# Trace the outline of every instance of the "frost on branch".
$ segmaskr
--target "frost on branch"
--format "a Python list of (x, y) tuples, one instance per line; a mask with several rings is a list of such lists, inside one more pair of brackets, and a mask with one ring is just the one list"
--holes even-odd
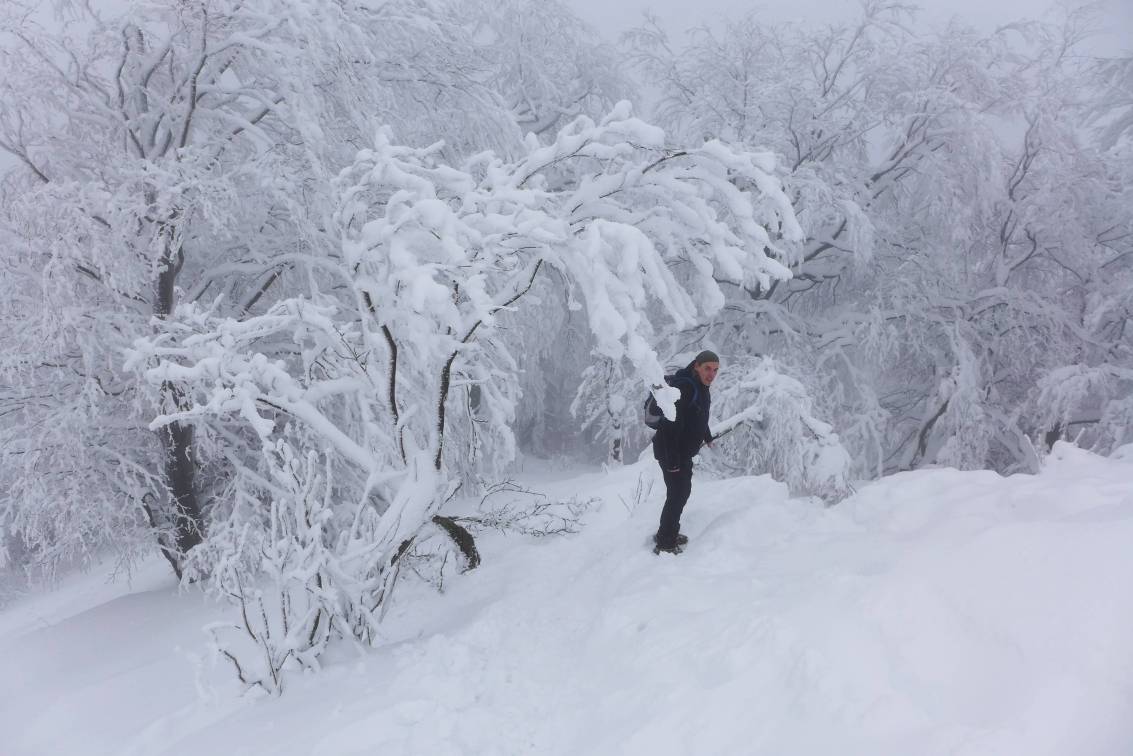
[(495, 531), (508, 535), (519, 535), (537, 538), (544, 538), (576, 533), (580, 530), (583, 516), (599, 503), (599, 499), (551, 499), (541, 493), (521, 486), (511, 480), (504, 480), (487, 486), (474, 513), (434, 518), (437, 527), (434, 533), (421, 536), (402, 557), (403, 571), (407, 569), (442, 592), (446, 579), (454, 570), (463, 571), (461, 563), (467, 555), (454, 546), (455, 540), (447, 536), (446, 530), (457, 525), (471, 535), (478, 536), (487, 531)]
[(256, 491), (242, 482), (235, 493), (246, 510), (216, 529), (207, 541), (190, 554), (188, 577), (210, 577), (214, 588), (237, 604), (241, 613), (238, 624), (217, 623), (208, 628), (217, 651), (231, 662), (241, 682), (275, 694), (283, 691), (283, 671), (293, 668), (317, 668), (318, 658), (332, 636), (346, 631), (365, 637), (371, 630), (368, 612), (358, 611), (370, 600), (380, 571), (372, 561), (361, 571), (350, 563), (374, 557), (363, 550), (354, 554), (336, 547), (330, 469), (313, 451), (304, 459), (295, 457), (292, 446), (281, 440), (274, 453), (264, 452), (271, 474), (268, 509), (258, 506)]
[(1133, 370), (1111, 365), (1072, 365), (1053, 370), (1039, 381), (1036, 401), (1046, 421), (1045, 428), (1052, 440), (1062, 436), (1081, 440), (1091, 448), (1107, 453), (1130, 441), (1133, 427)]
[(622, 369), (624, 362), (597, 355), (593, 362), (583, 370), (580, 383), (570, 407), (572, 416), (580, 422), (583, 430), (592, 433), (595, 438), (607, 446), (607, 464), (619, 465), (624, 463), (627, 445), (639, 445), (645, 441), (645, 428), (639, 420), (641, 407), (640, 403), (626, 398), (643, 394), (640, 383), (624, 373)]
[(713, 434), (721, 437), (717, 443), (716, 454), (706, 455), (708, 463), (726, 468), (730, 474), (755, 474), (768, 473), (787, 484), (793, 492), (818, 496), (832, 505), (852, 491), (849, 479), (852, 460), (831, 426), (814, 415), (813, 400), (801, 382), (783, 373), (771, 358), (743, 360), (729, 368), (728, 380), (722, 383), (714, 398), (714, 413), (726, 419), (712, 425)]

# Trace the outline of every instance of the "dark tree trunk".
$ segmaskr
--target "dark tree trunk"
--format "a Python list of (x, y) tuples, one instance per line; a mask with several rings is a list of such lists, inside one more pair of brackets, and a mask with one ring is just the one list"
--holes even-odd
[(915, 469), (918, 464), (923, 460), (927, 453), (930, 434), (936, 423), (944, 414), (947, 410), (951, 399), (946, 399), (935, 413), (925, 424), (921, 429), (918, 435), (917, 447), (909, 465), (909, 469)]
[(476, 568), (482, 562), (476, 546), (474, 538), (470, 532), (452, 518), (434, 514), (432, 521), (442, 529), (451, 539), (458, 548), (465, 560), (465, 568), (461, 571), (468, 571)]
[(194, 430), (192, 426), (180, 423), (172, 423), (159, 431), (165, 453), (165, 479), (169, 490), (177, 552), (183, 558), (188, 551), (201, 542), (203, 535), (203, 518), (195, 487), (197, 467), (192, 448)]
[(1056, 423), (1053, 427), (1046, 431), (1044, 435), (1044, 443), (1046, 451), (1050, 451), (1055, 443), (1062, 439), (1063, 429), (1061, 423)]
[(442, 370), (438, 403), (436, 424), (437, 432), (437, 447), (433, 465), (438, 472), (442, 469), (444, 435), (446, 423), (446, 404), (450, 388), (452, 367), (458, 352), (453, 352), (446, 362)]
[[(164, 454), (163, 464), (165, 481), (169, 494), (176, 553), (170, 560), (180, 578), (186, 553), (202, 541), (204, 535), (202, 510), (196, 489), (197, 466), (193, 446), (194, 428), (190, 425), (174, 421), (158, 431)], [(163, 225), (159, 235), (164, 243), (162, 264), (156, 287), (155, 315), (164, 320), (172, 313), (175, 305), (175, 282), (184, 261), (183, 252), (173, 239), (172, 225)], [(163, 397), (174, 407), (181, 407), (181, 397), (176, 387), (166, 383), (162, 388)]]

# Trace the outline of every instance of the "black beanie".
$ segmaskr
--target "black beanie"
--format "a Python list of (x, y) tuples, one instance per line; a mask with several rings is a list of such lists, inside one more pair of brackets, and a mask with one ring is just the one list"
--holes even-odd
[(720, 361), (716, 353), (710, 350), (703, 350), (695, 357), (694, 362), (696, 364), (701, 364), (711, 362), (719, 363)]

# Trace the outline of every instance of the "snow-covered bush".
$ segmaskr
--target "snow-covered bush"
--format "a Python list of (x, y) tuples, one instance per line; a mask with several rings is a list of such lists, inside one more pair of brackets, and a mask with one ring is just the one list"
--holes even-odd
[[(210, 579), (213, 587), (240, 607), (239, 624), (218, 623), (208, 627), (216, 650), (232, 663), (241, 682), (274, 693), (282, 693), (286, 668), (316, 668), (318, 656), (335, 633), (344, 633), (335, 623), (345, 623), (352, 633), (369, 633), (369, 614), (358, 610), (369, 600), (382, 567), (363, 549), (351, 554), (348, 530), (331, 524), (335, 514), (330, 470), (314, 451), (306, 459), (296, 458), (292, 446), (281, 440), (274, 450), (264, 450), (271, 473), (267, 507), (262, 506), (257, 486), (240, 481), (235, 505), (248, 511), (218, 524), (203, 545), (191, 551), (186, 576), (190, 579)], [(350, 626), (350, 619), (357, 619), (361, 624)]]
[(819, 496), (828, 503), (834, 504), (850, 492), (851, 457), (830, 424), (816, 417), (812, 397), (800, 381), (784, 373), (771, 357), (729, 360), (726, 378), (713, 388), (713, 414), (724, 419), (712, 424), (711, 429), (719, 438), (712, 453), (702, 454), (705, 464), (731, 474), (769, 474), (788, 485), (795, 493)]
[(1084, 365), (1072, 365), (1053, 370), (1039, 381), (1036, 401), (1045, 420), (1043, 430), (1054, 429), (1052, 436), (1082, 440), (1087, 447), (1106, 452), (1112, 451), (1133, 439), (1133, 370), (1113, 365), (1088, 366)]

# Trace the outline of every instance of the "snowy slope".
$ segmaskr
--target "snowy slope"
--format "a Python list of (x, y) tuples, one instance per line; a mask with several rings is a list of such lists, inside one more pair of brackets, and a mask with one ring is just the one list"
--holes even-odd
[[(1103, 459), (1061, 444), (1041, 475), (1010, 477), (941, 469), (900, 474), (874, 483), (834, 509), (794, 498), (768, 477), (696, 482), (683, 527), (693, 541), (684, 555), (655, 557), (646, 547), (663, 494), (652, 463), (541, 484), (550, 495), (596, 495), (606, 502), (577, 536), (538, 541), (497, 535), (483, 540), (484, 566), (449, 583), (443, 596), (409, 585), (388, 619), (389, 644), (375, 651), (342, 649), (320, 674), (295, 677), (280, 700), (238, 695), (223, 667), (195, 669), (194, 659), (204, 657), (202, 626), (224, 610), (190, 593), (177, 594), (158, 560), (147, 566), (133, 586), (107, 586), (98, 574), (74, 578), (53, 594), (22, 602), (1, 613), (0, 751), (7, 756), (42, 754), (313, 754), (844, 754), (1133, 755), (1133, 459)], [(640, 476), (656, 485), (645, 500), (635, 504), (632, 491)]]

